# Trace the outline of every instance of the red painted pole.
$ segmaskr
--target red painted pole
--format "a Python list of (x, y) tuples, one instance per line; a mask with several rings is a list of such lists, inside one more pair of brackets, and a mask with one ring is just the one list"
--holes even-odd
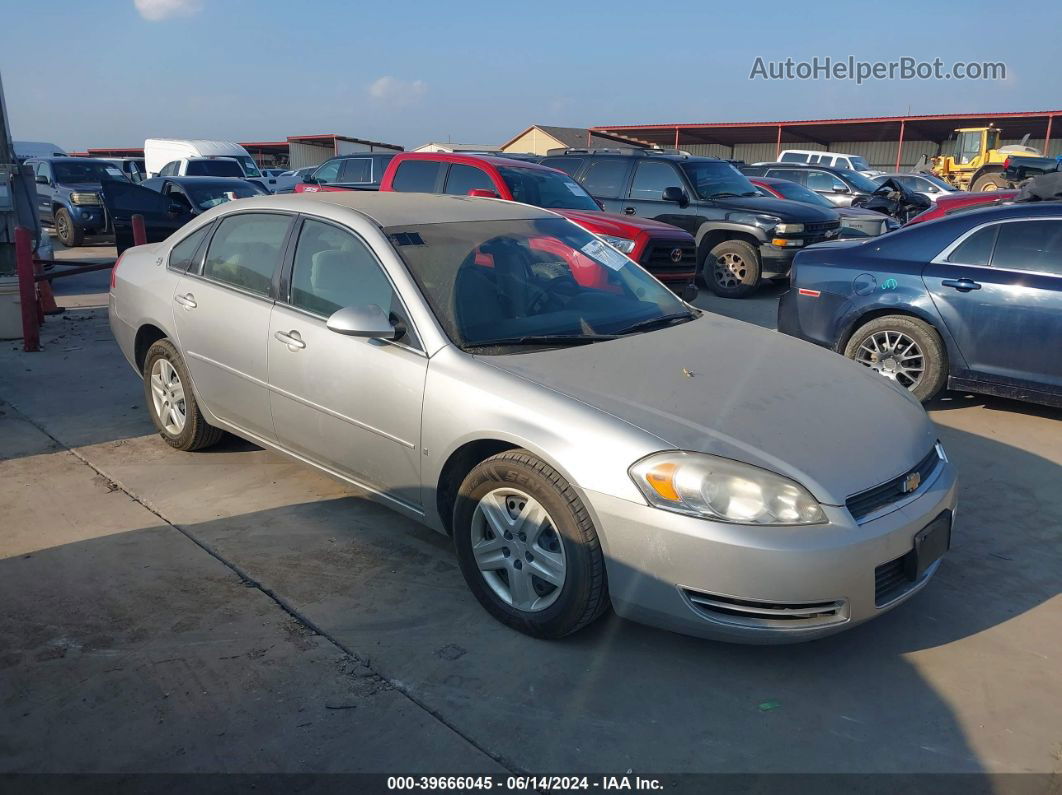
[(899, 173), (903, 146), (905, 129), (905, 120), (901, 119), (901, 124), (898, 145), (895, 169)]
[(1049, 157), (1050, 141), (1053, 120), (1054, 116), (1049, 114), (1045, 138), (1043, 153), (1043, 157)]
[(144, 217), (139, 214), (134, 214), (131, 218), (132, 232), (133, 236), (134, 246), (142, 245), (147, 243), (146, 231)]
[(679, 148), (679, 128), (677, 127), (675, 128), (674, 143), (674, 147), (677, 151)]
[(781, 149), (782, 127), (781, 125), (778, 125), (776, 144), (776, 162), (780, 156)]
[(20, 298), (24, 345), (24, 352), (39, 352), (39, 320), (36, 284), (34, 278), (34, 267), (31, 231), (23, 227), (16, 227), (15, 232), (16, 265), (19, 282)]

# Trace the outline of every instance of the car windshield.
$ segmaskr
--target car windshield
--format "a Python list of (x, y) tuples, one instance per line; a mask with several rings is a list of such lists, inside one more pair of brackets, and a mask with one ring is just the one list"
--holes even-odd
[(640, 333), (693, 318), (696, 313), (636, 264), (588, 232), (564, 218), (549, 218), (515, 221), (456, 222), (385, 228), (447, 335), (457, 346), (483, 354), (507, 354), (551, 347), (564, 347), (612, 339), (617, 335)]
[(128, 181), (121, 168), (114, 164), (105, 162), (87, 160), (83, 162), (54, 162), (53, 167), (56, 181), (61, 184), (86, 183), (98, 183), (110, 180)]
[(204, 211), (221, 204), (237, 199), (261, 195), (261, 191), (249, 183), (239, 183), (232, 185), (209, 185), (188, 187), (187, 192), (193, 202), (200, 211)]
[(698, 196), (703, 199), (723, 198), (729, 196), (758, 196), (756, 188), (747, 178), (729, 163), (710, 161), (693, 161), (691, 162), (682, 162), (681, 166), (692, 184)]
[(867, 161), (862, 156), (849, 156), (849, 159), (854, 169), (858, 171), (868, 171), (872, 170)]
[(862, 192), (873, 193), (879, 186), (871, 179), (856, 171), (847, 169), (837, 169), (836, 173), (851, 184), (858, 190)]
[(500, 167), (498, 171), (512, 194), (515, 201), (549, 209), (600, 210), (599, 206), (584, 188), (563, 172), (541, 169)]
[(917, 176), (930, 182), (934, 185), (943, 190), (950, 192), (954, 192), (958, 191), (958, 188), (952, 185), (932, 174), (922, 173)]
[(250, 177), (262, 177), (261, 173), (257, 165), (253, 159), (247, 155), (237, 155), (233, 158), (239, 162), (243, 169), (243, 175)]
[(816, 192), (797, 183), (785, 180), (770, 183), (770, 189), (776, 192), (786, 199), (833, 209), (835, 205)]

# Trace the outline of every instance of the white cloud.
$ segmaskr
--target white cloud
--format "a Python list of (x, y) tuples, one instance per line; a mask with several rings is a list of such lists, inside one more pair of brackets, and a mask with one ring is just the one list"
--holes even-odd
[(144, 19), (151, 21), (160, 21), (179, 16), (189, 16), (199, 12), (202, 8), (202, 0), (134, 0), (134, 4), (137, 10)]
[(370, 96), (376, 100), (398, 106), (411, 104), (421, 98), (427, 91), (428, 85), (423, 81), (419, 80), (407, 81), (391, 76), (382, 76), (368, 85), (367, 89)]

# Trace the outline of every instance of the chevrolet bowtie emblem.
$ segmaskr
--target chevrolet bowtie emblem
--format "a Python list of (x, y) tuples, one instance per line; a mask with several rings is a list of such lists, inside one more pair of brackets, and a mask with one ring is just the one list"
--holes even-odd
[(912, 493), (919, 487), (921, 480), (920, 472), (910, 472), (905, 478), (903, 484), (903, 493)]

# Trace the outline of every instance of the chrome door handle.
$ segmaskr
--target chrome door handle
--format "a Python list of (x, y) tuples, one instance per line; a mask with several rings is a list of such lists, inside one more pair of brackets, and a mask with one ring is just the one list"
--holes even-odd
[(961, 292), (966, 292), (981, 289), (981, 285), (973, 280), (966, 278), (955, 280), (949, 279), (941, 281), (942, 286), (953, 288)]
[(627, 207), (622, 211), (627, 215), (632, 215), (636, 214), (636, 209), (633, 207)]
[(197, 307), (197, 304), (194, 298), (193, 294), (189, 293), (184, 295), (174, 295), (174, 301), (187, 309), (193, 309)]
[(293, 351), (305, 349), (306, 345), (301, 336), (295, 329), (289, 332), (277, 331), (274, 335), (275, 339), (287, 345), (289, 349)]

